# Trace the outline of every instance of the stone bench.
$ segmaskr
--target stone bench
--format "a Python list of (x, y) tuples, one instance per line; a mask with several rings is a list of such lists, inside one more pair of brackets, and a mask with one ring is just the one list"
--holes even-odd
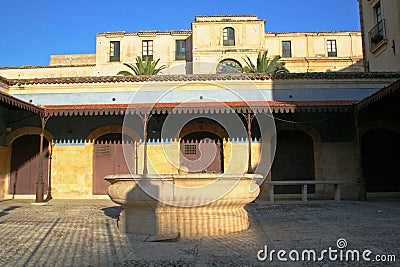
[(302, 201), (308, 201), (307, 191), (308, 185), (327, 184), (332, 184), (334, 187), (334, 199), (335, 201), (339, 201), (341, 200), (340, 189), (340, 185), (344, 183), (343, 181), (323, 180), (324, 181), (308, 180), (293, 180), (289, 181), (266, 181), (265, 183), (270, 186), (270, 202), (274, 202), (275, 201), (274, 194), (274, 186), (279, 185), (301, 185), (302, 189)]

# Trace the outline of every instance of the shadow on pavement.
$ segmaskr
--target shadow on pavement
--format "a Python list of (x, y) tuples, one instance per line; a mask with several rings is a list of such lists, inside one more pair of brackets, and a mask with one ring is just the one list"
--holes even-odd
[(103, 211), (105, 215), (113, 219), (118, 219), (119, 217), (120, 212), (122, 211), (122, 207), (120, 206), (115, 206), (111, 207), (103, 208), (101, 210)]
[(21, 207), (22, 206), (11, 206), (4, 209), (5, 210), (0, 211), (0, 217), (7, 215), (9, 211), (11, 211)]

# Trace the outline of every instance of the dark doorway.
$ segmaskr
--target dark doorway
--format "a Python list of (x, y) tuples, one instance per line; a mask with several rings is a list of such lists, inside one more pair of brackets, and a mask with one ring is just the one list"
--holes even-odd
[[(98, 195), (107, 194), (107, 189), (110, 184), (103, 178), (108, 175), (119, 174), (129, 174), (131, 169), (134, 173), (136, 168), (135, 162), (136, 158), (135, 151), (135, 144), (130, 137), (126, 136), (122, 139), (122, 133), (112, 133), (101, 136), (97, 139), (94, 145), (93, 175), (93, 194)], [(125, 161), (124, 150), (127, 155), (131, 155), (132, 156)]]
[[(274, 161), (273, 163), (271, 172), (272, 176), (272, 181), (307, 180), (315, 180), (314, 165), (314, 151), (312, 138), (304, 132), (291, 130), (292, 131), (282, 131), (277, 133), (277, 143)], [(293, 186), (275, 186), (275, 192), (279, 194), (297, 194), (301, 193), (301, 186)], [(308, 186), (308, 193), (315, 193), (315, 186)]]
[(222, 140), (216, 135), (212, 133), (208, 132), (194, 132), (184, 136), (181, 140), (181, 149), (180, 164), (181, 168), (186, 170), (191, 173), (200, 173), (204, 172), (221, 173), (223, 172), (223, 153)]
[(362, 137), (361, 143), (362, 149), (362, 160), (363, 174), (366, 184), (366, 188), (367, 192), (400, 192), (400, 180), (398, 166), (400, 162), (400, 135), (393, 131), (384, 129), (373, 129), (365, 133)]
[(42, 164), (44, 187), (45, 192), (47, 191), (48, 181), (48, 159), (49, 155), (48, 150), (48, 142), (45, 138), (43, 141), (43, 159), (40, 158), (40, 135), (25, 135), (15, 139), (12, 144), (11, 165), (11, 170), (9, 192), (11, 194), (35, 194), (36, 183), (39, 173), (39, 162), (42, 160)]

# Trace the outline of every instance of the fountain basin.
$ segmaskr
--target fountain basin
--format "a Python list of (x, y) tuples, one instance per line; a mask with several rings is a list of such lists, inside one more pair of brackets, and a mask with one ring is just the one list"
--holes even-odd
[(104, 177), (111, 184), (108, 189), (108, 194), (113, 202), (120, 204), (123, 208), (119, 218), (118, 227), (122, 232), (147, 235), (167, 235), (179, 233), (181, 237), (214, 236), (243, 231), (249, 228), (248, 214), (244, 206), (254, 200), (259, 194), (259, 188), (256, 182), (262, 179), (262, 175), (250, 174), (213, 174), (203, 173), (201, 174), (174, 174), (162, 175), (158, 174), (136, 175), (111, 175)]

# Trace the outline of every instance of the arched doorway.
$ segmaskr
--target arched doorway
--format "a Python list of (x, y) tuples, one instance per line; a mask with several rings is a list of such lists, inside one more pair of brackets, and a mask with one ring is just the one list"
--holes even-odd
[(363, 174), (366, 184), (366, 188), (367, 192), (400, 192), (400, 183), (398, 167), (400, 160), (400, 134), (390, 130), (384, 129), (372, 129), (363, 134), (361, 141)]
[(222, 74), (220, 73), (241, 73), (242, 71), (242, 67), (240, 63), (236, 60), (232, 59), (225, 59), (218, 63), (216, 71), (216, 73)]
[(218, 173), (224, 173), (223, 138), (227, 138), (227, 133), (219, 124), (211, 120), (205, 119), (201, 122), (196, 120), (188, 124), (181, 130), (180, 135), (181, 140), (180, 147), (181, 152), (180, 155), (180, 169), (192, 173), (201, 173), (205, 172)]
[[(135, 153), (135, 143), (132, 138), (126, 135), (123, 136), (121, 133), (108, 133), (97, 138), (94, 144), (93, 174), (93, 194), (98, 195), (107, 194), (108, 182), (104, 180), (104, 177), (108, 175), (119, 174), (129, 174), (130, 170), (135, 174), (137, 167), (137, 156)], [(133, 156), (125, 160), (124, 150), (127, 155)]]
[[(294, 130), (284, 130), (277, 133), (277, 142), (275, 156), (271, 172), (273, 182), (274, 181), (305, 180), (315, 180), (314, 153), (313, 140), (309, 135), (303, 132)], [(279, 194), (297, 194), (302, 192), (300, 186), (276, 186), (275, 192)], [(308, 186), (308, 193), (315, 193), (315, 186)]]
[(42, 169), (45, 193), (47, 191), (48, 181), (48, 160), (49, 156), (48, 147), (49, 144), (47, 139), (43, 138), (43, 159), (40, 158), (40, 135), (24, 135), (15, 139), (12, 143), (10, 182), (9, 189), (9, 194), (35, 194), (36, 183), (39, 173), (40, 160), (42, 160)]

